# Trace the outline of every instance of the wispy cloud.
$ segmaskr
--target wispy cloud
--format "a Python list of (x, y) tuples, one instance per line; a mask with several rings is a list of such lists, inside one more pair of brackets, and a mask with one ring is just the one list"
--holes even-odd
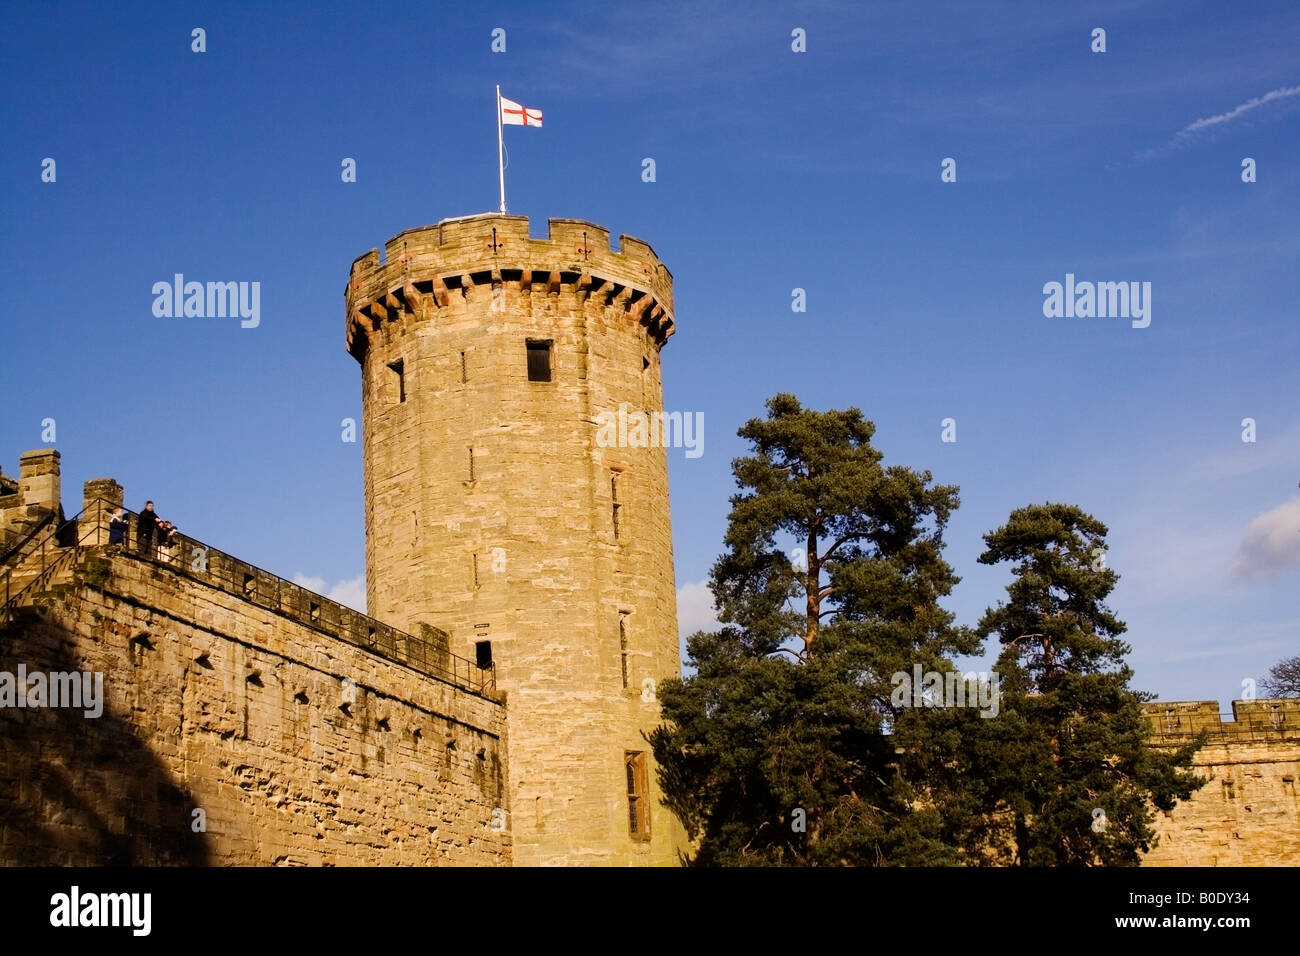
[(1269, 92), (1260, 97), (1255, 97), (1227, 112), (1198, 120), (1179, 131), (1176, 135), (1180, 137), (1189, 136), (1199, 131), (1231, 121), (1245, 113), (1258, 108), (1274, 100), (1292, 96), (1300, 95), (1300, 86), (1284, 87)]
[(1276, 576), (1300, 565), (1300, 496), (1296, 496), (1255, 518), (1248, 528), (1239, 548), (1237, 558), (1231, 570), (1232, 576), (1243, 578), (1259, 578)]
[(1226, 112), (1199, 119), (1180, 129), (1169, 142), (1162, 147), (1147, 150), (1138, 154), (1138, 158), (1143, 159), (1153, 158), (1168, 150), (1192, 144), (1204, 133), (1237, 120), (1242, 116), (1273, 103), (1300, 95), (1300, 85), (1272, 90), (1258, 97), (1254, 97)]
[(324, 579), (298, 573), (293, 576), (293, 583), (324, 596), (345, 606), (364, 613), (366, 612), (366, 596), (364, 575), (351, 579), (340, 580), (330, 588)]

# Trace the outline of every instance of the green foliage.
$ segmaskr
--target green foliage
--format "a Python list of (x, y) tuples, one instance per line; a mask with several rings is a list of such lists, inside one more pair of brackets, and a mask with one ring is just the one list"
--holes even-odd
[[(988, 740), (971, 742), (987, 759), (981, 768), (997, 811), (1010, 819), (1014, 841), (1009, 861), (1024, 865), (1137, 865), (1153, 839), (1147, 800), (1164, 810), (1202, 785), (1189, 768), (1198, 742), (1173, 753), (1147, 747), (1150, 728), (1139, 705), (1150, 696), (1128, 689), (1132, 673), (1123, 660), (1131, 648), (1118, 637), (1127, 629), (1103, 603), (1119, 578), (1104, 566), (1105, 525), (1073, 505), (1043, 504), (1014, 510), (1007, 524), (985, 536), (987, 549), (978, 560), (986, 564), (1014, 562), (1015, 579), (1007, 588), (1009, 600), (986, 612), (977, 627), (981, 637), (996, 633), (1003, 647), (996, 670), (1002, 676), (1002, 714), (994, 727), (974, 729)], [(995, 853), (1004, 863), (1008, 853)]]
[(917, 663), (947, 670), (945, 654), (974, 652), (978, 641), (937, 604), (959, 580), (941, 557), (943, 528), (958, 503), (956, 488), (931, 485), (931, 474), (881, 465), (881, 454), (869, 444), (875, 427), (856, 409), (823, 413), (804, 409), (792, 395), (778, 395), (767, 403), (769, 418), (749, 421), (738, 433), (752, 443), (754, 453), (732, 463), (741, 492), (733, 496), (725, 552), (714, 565), (710, 579), (723, 629), (691, 636), (687, 646), (696, 675), (660, 686), (665, 724), (650, 735), (666, 801), (699, 845), (691, 861), (700, 865), (942, 863), (956, 859), (941, 816), (900, 773), (888, 677)]
[(95, 559), (87, 563), (84, 573), (86, 581), (93, 586), (100, 588), (105, 587), (111, 576), (110, 563), (103, 559)]
[[(1189, 769), (1196, 743), (1174, 753), (1149, 748), (1141, 694), (1130, 689), (1122, 624), (1104, 604), (1118, 577), (1104, 565), (1105, 526), (1076, 507), (1050, 504), (1018, 509), (1004, 526), (987, 535), (982, 563), (1014, 563), (1008, 601), (985, 613), (976, 631), (958, 626), (939, 603), (959, 580), (942, 557), (944, 528), (959, 502), (956, 487), (933, 485), (930, 473), (884, 464), (871, 442), (875, 427), (856, 409), (817, 413), (783, 393), (767, 401), (768, 418), (751, 420), (739, 432), (753, 447), (732, 466), (740, 490), (732, 499), (724, 552), (712, 568), (710, 582), (722, 627), (687, 640), (694, 675), (659, 686), (664, 723), (649, 734), (665, 802), (684, 824), (694, 847), (686, 862), (698, 865), (1081, 865), (1137, 863), (1152, 839), (1148, 801), (1165, 810), (1201, 785)], [(986, 635), (1001, 640), (999, 703), (995, 718), (972, 707), (917, 707), (891, 697), (895, 673), (951, 671), (950, 655), (977, 653)]]

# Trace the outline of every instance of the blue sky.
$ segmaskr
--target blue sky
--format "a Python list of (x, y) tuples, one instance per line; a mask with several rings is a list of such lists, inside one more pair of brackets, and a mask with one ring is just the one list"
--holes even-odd
[[(666, 408), (704, 414), (704, 455), (669, 454), (682, 628), (708, 623), (706, 575), (722, 544), (739, 426), (780, 390), (818, 408), (858, 406), (874, 421), (886, 461), (926, 469), (963, 490), (945, 553), (964, 579), (947, 604), (967, 624), (1003, 595), (1008, 570), (977, 565), (982, 536), (1024, 503), (1075, 502), (1110, 526), (1108, 563), (1122, 575), (1110, 604), (1128, 624), (1136, 686), (1170, 699), (1232, 699), (1279, 658), (1300, 652), (1300, 430), (1297, 311), (1300, 300), (1300, 9), (1294, 3), (900, 4), (478, 4), (57, 4), (7, 11), (0, 41), (5, 147), (0, 154), (0, 244), (8, 306), (0, 348), (0, 467), (13, 474), (20, 451), (41, 447), (42, 419), (54, 418), (71, 512), (88, 477), (115, 476), (137, 509), (147, 496), (186, 532), (270, 570), (348, 597), (364, 573), (360, 446), (340, 441), (340, 419), (359, 416), (359, 370), (343, 348), (342, 294), (351, 260), (405, 228), (496, 208), (494, 90), (546, 113), (542, 131), (507, 129), (509, 203), (541, 235), (548, 217), (585, 218), (649, 241), (674, 274), (678, 330), (664, 352)], [(155, 318), (151, 286), (179, 272), (200, 280), (260, 281), (261, 321)], [(1043, 286), (1070, 273), (1081, 280), (1151, 282), (1151, 320), (1044, 317)], [(357, 183), (341, 183), (342, 158), (357, 159)], [(192, 28), (206, 29), (207, 52), (191, 52)], [(506, 29), (506, 53), (490, 52), (494, 27)], [(955, 418), (957, 442), (941, 442), (941, 420)], [(939, 181), (945, 157), (956, 159), (957, 182)], [(56, 182), (41, 182), (43, 158), (56, 159)], [(1095, 27), (1106, 29), (1106, 53), (1090, 51)], [(792, 289), (806, 290), (807, 312), (792, 312)], [(1242, 182), (1244, 157), (1256, 160), (1257, 182)], [(791, 51), (793, 29), (806, 30), (806, 53)], [(1242, 442), (1242, 419), (1256, 420), (1256, 442)], [(655, 159), (656, 182), (641, 181), (643, 158)]]

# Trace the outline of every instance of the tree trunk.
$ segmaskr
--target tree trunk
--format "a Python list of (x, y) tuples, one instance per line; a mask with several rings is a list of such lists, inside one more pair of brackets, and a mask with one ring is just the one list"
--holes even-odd
[(805, 583), (807, 623), (805, 637), (805, 654), (811, 654), (818, 632), (820, 608), (820, 558), (817, 549), (819, 543), (815, 531), (810, 530), (807, 539), (807, 574)]

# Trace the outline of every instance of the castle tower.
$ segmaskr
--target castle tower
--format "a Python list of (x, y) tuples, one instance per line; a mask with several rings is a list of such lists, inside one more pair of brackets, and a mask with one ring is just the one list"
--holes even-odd
[(654, 766), (643, 734), (660, 722), (656, 683), (680, 672), (665, 448), (617, 446), (605, 424), (620, 414), (663, 411), (660, 351), (674, 329), (671, 275), (647, 243), (623, 235), (615, 252), (607, 229), (581, 220), (551, 219), (546, 239), (530, 239), (527, 218), (487, 213), (405, 231), (353, 263), (346, 295), (347, 350), (361, 363), (368, 613), (410, 631), (425, 623), (449, 632), (453, 653), (494, 664), (508, 712), (509, 825), (518, 864), (675, 864), (684, 838), (679, 824), (661, 804)]

